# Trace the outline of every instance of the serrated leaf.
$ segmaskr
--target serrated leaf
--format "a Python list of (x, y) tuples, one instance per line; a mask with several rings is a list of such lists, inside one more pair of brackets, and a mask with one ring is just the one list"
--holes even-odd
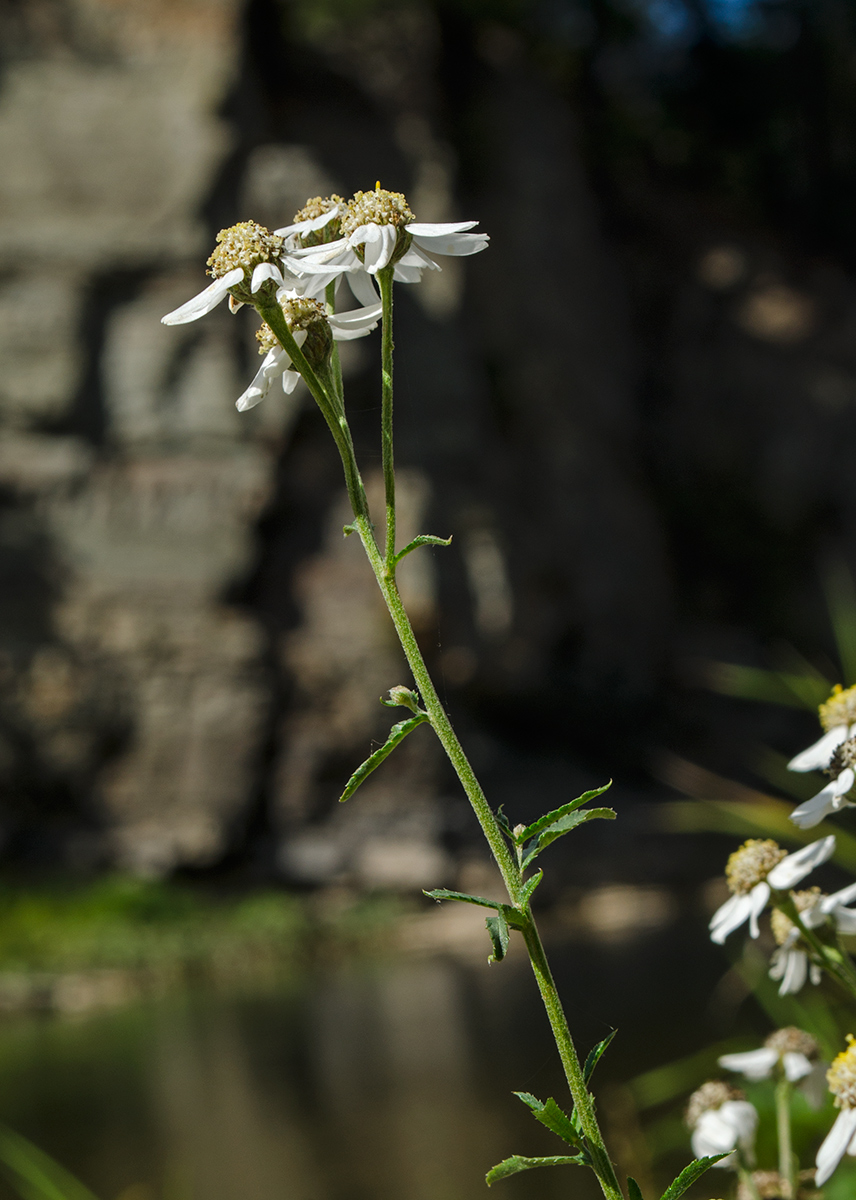
[(453, 900), (472, 904), (488, 908), (499, 910), (504, 907), (503, 902), (489, 900), (483, 897), (452, 891), (442, 888), (422, 892), (424, 895), (437, 901), (448, 900)]
[(727, 1153), (698, 1159), (688, 1165), (671, 1184), (663, 1194), (660, 1200), (676, 1200), (686, 1192), (691, 1185), (709, 1169), (723, 1158), (727, 1157)]
[(601, 795), (611, 787), (612, 779), (606, 785), (587, 791), (575, 799), (546, 814), (525, 828), (518, 836), (517, 841), (522, 844), (566, 815), (575, 811), (589, 801)]
[(609, 1034), (590, 1051), (586, 1059), (583, 1071), (585, 1082), (588, 1083), (598, 1062), (608, 1047), (618, 1031), (614, 1028)]
[(365, 780), (392, 752), (400, 743), (406, 737), (421, 724), (428, 720), (427, 714), (420, 713), (396, 724), (391, 729), (387, 741), (364, 762), (353, 774), (347, 784), (340, 798), (340, 803), (344, 802), (350, 798)]
[(493, 953), (488, 961), (499, 962), (505, 957), (509, 943), (509, 932), (508, 925), (504, 911), (501, 907), (495, 916), (486, 918), (486, 926), (493, 945)]
[(523, 904), (528, 903), (535, 890), (543, 879), (543, 871), (539, 870), (536, 874), (531, 877), (524, 885), (521, 900)]
[(0, 1126), (0, 1160), (16, 1190), (25, 1200), (96, 1200), (94, 1194), (55, 1160), (21, 1135), (8, 1128)]
[(496, 820), (503, 832), (514, 842), (514, 836), (513, 831), (509, 821), (504, 812), (504, 806), (500, 805), (499, 809), (495, 813)]
[(615, 810), (608, 808), (586, 809), (570, 813), (545, 829), (538, 835), (531, 847), (525, 855), (522, 865), (522, 869), (526, 869), (537, 856), (549, 845), (581, 824), (593, 819), (615, 819), (616, 815)]
[(414, 550), (422, 546), (448, 546), (452, 543), (452, 538), (444, 539), (434, 535), (419, 535), (409, 543), (400, 551), (394, 556), (394, 565), (396, 565), (406, 556)]
[(631, 1177), (627, 1177), (627, 1181), (629, 1200), (644, 1200), (644, 1199), (641, 1189), (636, 1181)]
[(539, 1167), (565, 1165), (587, 1165), (583, 1156), (528, 1157), (515, 1155), (498, 1164), (489, 1171), (486, 1176), (486, 1182), (488, 1186), (500, 1180), (522, 1171)]
[(552, 1097), (543, 1103), (530, 1093), (516, 1092), (515, 1095), (527, 1106), (538, 1121), (551, 1131), (576, 1149), (580, 1149), (579, 1143), (580, 1139), (579, 1134), (572, 1121)]

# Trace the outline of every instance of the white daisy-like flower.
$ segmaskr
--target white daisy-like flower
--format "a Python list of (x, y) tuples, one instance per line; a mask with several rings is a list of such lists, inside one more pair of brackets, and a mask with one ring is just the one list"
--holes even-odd
[[(846, 798), (846, 794), (853, 786), (856, 776), (852, 767), (843, 765), (835, 777), (819, 792), (799, 806), (790, 815), (790, 820), (802, 829), (812, 828), (832, 813), (848, 807), (856, 807), (856, 802)], [(856, 738), (849, 738), (834, 749), (831, 761), (834, 765), (826, 770), (835, 770), (843, 753), (847, 753), (849, 759), (856, 751)]]
[[(297, 346), (305, 352), (312, 366), (316, 366), (327, 356), (331, 340), (346, 341), (365, 336), (376, 327), (381, 314), (381, 305), (378, 300), (374, 305), (336, 314), (326, 314), (323, 306), (316, 300), (300, 295), (294, 291), (279, 293), (278, 299)], [(239, 411), (248, 411), (263, 400), (276, 380), (280, 379), (284, 391), (291, 394), (300, 378), (287, 351), (281, 346), (270, 328), (264, 322), (256, 335), (265, 356), (252, 382), (235, 403)]]
[(815, 1185), (821, 1186), (829, 1179), (845, 1153), (856, 1156), (856, 1042), (851, 1034), (847, 1034), (848, 1047), (836, 1057), (827, 1073), (827, 1081), (834, 1098), (835, 1106), (841, 1110), (832, 1128), (817, 1152)]
[(751, 1081), (757, 1081), (771, 1077), (777, 1067), (789, 1082), (796, 1083), (811, 1075), (814, 1070), (818, 1052), (817, 1042), (811, 1035), (792, 1026), (777, 1030), (766, 1039), (764, 1045), (756, 1050), (719, 1056), (718, 1062), (721, 1067), (742, 1074)]
[[(817, 963), (811, 961), (805, 949), (800, 945), (801, 935), (799, 928), (780, 910), (774, 910), (771, 919), (771, 928), (778, 946), (771, 959), (770, 977), (781, 982), (779, 995), (794, 994), (802, 988), (808, 977), (815, 986), (821, 982), (822, 972)], [(812, 930), (830, 922), (840, 933), (856, 933), (856, 913), (845, 906), (856, 898), (856, 884), (852, 884), (830, 895), (825, 895), (817, 888), (793, 893), (793, 899), (804, 924)]]
[(802, 772), (828, 767), (836, 748), (851, 736), (856, 735), (856, 686), (844, 690), (841, 685), (835, 685), (828, 700), (819, 706), (819, 717), (824, 733), (819, 740), (793, 758), (788, 765), (789, 770)]
[(201, 292), (161, 319), (165, 325), (178, 325), (195, 321), (210, 312), (228, 295), (230, 299), (230, 306), (234, 312), (245, 303), (251, 303), (253, 297), (265, 283), (270, 282), (277, 288), (293, 287), (297, 278), (284, 269), (282, 261), (284, 239), (252, 221), (247, 221), (220, 231), (217, 236), (217, 245), (208, 260), (209, 271), (214, 277), (213, 282)]
[[(475, 221), (452, 223), (416, 223), (403, 194), (385, 191), (378, 186), (374, 192), (358, 192), (335, 219), (339, 221), (342, 236), (333, 241), (289, 249), (285, 259), (286, 267), (295, 274), (321, 275), (327, 283), (344, 273), (375, 275), (389, 265), (394, 264), (394, 279), (400, 282), (418, 282), (425, 269), (441, 269), (438, 256), (464, 256), (477, 253), (486, 248), (490, 239), (485, 234), (469, 232), (479, 223)], [(283, 237), (296, 234), (302, 238), (312, 230), (290, 226), (278, 231)], [(325, 224), (329, 225), (333, 219), (328, 217)]]
[(711, 940), (722, 945), (728, 935), (748, 920), (750, 924), (750, 934), (754, 939), (759, 936), (758, 918), (766, 905), (772, 890), (788, 890), (808, 875), (814, 868), (827, 860), (835, 850), (835, 836), (829, 835), (789, 855), (771, 839), (750, 839), (730, 856), (726, 868), (726, 876), (732, 895), (714, 914), (710, 922)]
[(736, 1167), (738, 1150), (746, 1163), (752, 1161), (758, 1115), (753, 1105), (745, 1100), (742, 1092), (721, 1081), (709, 1081), (690, 1096), (686, 1117), (687, 1123), (692, 1131), (691, 1142), (694, 1155), (699, 1158), (722, 1154), (729, 1155), (713, 1165), (720, 1168)]

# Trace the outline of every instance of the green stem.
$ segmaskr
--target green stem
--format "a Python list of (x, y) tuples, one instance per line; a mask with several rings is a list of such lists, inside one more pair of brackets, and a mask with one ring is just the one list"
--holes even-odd
[(752, 1200), (762, 1200), (758, 1189), (753, 1179), (750, 1171), (741, 1164), (737, 1168), (739, 1177), (741, 1181)]
[(392, 567), (395, 554), (396, 522), (393, 441), (393, 336), (392, 330), (393, 280), (394, 267), (389, 266), (377, 272), (377, 279), (380, 287), (382, 306), (382, 449), (386, 507), (386, 528), (385, 561), (388, 568)]
[[(332, 377), (334, 390), (339, 402), (340, 407), (344, 410), (344, 396), (342, 374), (338, 345), (334, 339), (330, 359), (330, 370)], [(335, 306), (336, 280), (326, 285), (325, 294), (325, 304), (328, 315), (335, 314)]]
[(791, 1102), (792, 1086), (784, 1074), (776, 1085), (775, 1094), (778, 1146), (778, 1167), (783, 1200), (793, 1200), (796, 1196), (796, 1165), (792, 1148), (791, 1127)]

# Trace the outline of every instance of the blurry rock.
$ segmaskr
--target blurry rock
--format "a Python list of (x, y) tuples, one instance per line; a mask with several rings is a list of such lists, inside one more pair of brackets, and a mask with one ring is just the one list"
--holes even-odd
[(420, 840), (399, 840), (379, 836), (362, 844), (356, 858), (356, 872), (361, 885), (370, 889), (405, 891), (419, 891), (442, 885), (448, 881), (452, 867), (451, 859), (439, 846)]

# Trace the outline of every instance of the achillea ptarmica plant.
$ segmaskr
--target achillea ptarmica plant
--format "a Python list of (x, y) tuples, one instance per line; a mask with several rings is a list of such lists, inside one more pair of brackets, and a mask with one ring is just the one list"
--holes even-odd
[(816, 1184), (821, 1187), (835, 1170), (844, 1154), (856, 1155), (856, 1043), (852, 1034), (847, 1034), (848, 1047), (837, 1055), (827, 1073), (827, 1081), (836, 1106), (840, 1111), (835, 1123), (819, 1149), (816, 1159)]
[(715, 1165), (719, 1167), (732, 1167), (737, 1164), (737, 1150), (748, 1163), (752, 1158), (758, 1115), (753, 1105), (748, 1102), (741, 1091), (722, 1081), (709, 1081), (694, 1092), (689, 1100), (686, 1113), (686, 1122), (692, 1132), (691, 1142), (694, 1154), (698, 1158), (722, 1154), (728, 1154)]

